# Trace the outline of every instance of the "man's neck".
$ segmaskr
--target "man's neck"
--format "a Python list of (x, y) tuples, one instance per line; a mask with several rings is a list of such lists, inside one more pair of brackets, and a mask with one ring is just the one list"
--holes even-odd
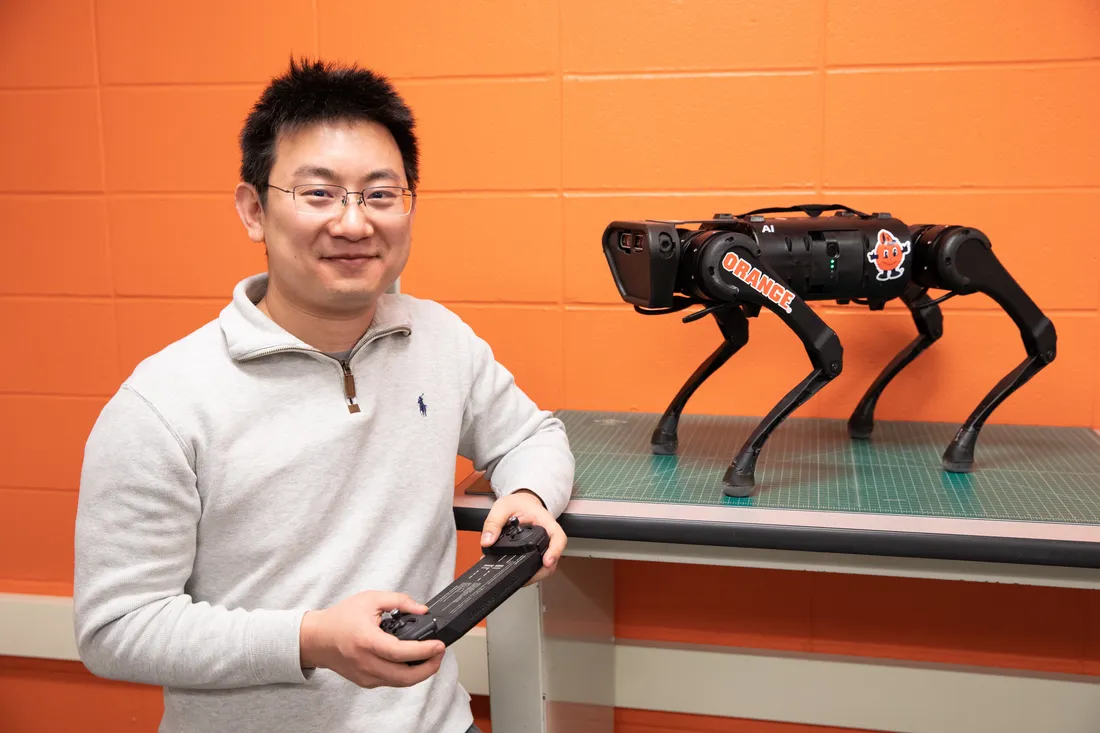
[(314, 313), (302, 308), (285, 297), (269, 283), (268, 290), (256, 307), (284, 330), (308, 344), (326, 353), (338, 353), (350, 349), (363, 335), (370, 325), (378, 304), (374, 302), (368, 309), (360, 313), (341, 315), (329, 315)]

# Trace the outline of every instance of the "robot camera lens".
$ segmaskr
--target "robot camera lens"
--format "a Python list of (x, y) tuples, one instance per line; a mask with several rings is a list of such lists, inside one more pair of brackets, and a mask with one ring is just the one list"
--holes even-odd
[(631, 249), (631, 234), (628, 232), (623, 232), (619, 234), (618, 248), (625, 253), (630, 253)]

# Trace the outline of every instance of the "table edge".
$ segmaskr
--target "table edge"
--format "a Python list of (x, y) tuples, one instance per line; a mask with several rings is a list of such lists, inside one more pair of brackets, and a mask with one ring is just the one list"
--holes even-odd
[[(832, 512), (732, 507), (673, 507), (658, 504), (573, 499), (558, 520), (568, 536), (588, 539), (836, 553), (926, 559), (1090, 568), (1100, 568), (1100, 527), (1059, 523), (885, 515), (853, 515), (842, 512)], [(493, 501), (492, 496), (466, 494), (467, 489), (484, 480), (481, 474), (472, 474), (456, 486), (453, 510), (458, 530), (479, 531)], [(706, 517), (707, 510), (717, 510), (726, 514), (721, 520)], [(668, 512), (664, 515), (653, 510), (656, 506)]]

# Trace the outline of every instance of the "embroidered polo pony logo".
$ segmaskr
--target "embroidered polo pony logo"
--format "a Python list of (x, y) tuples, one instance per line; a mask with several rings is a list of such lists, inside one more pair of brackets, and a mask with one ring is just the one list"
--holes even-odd
[(423, 417), (427, 415), (427, 407), (424, 401), (422, 393), (418, 398), (418, 404), (420, 413)]

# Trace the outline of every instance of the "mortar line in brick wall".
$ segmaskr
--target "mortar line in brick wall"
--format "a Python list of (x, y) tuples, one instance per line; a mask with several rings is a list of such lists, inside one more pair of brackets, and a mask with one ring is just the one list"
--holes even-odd
[(112, 295), (75, 295), (46, 293), (42, 294), (30, 293), (21, 293), (19, 294), (0, 294), (0, 302), (37, 302), (47, 300), (61, 300), (79, 303), (82, 302), (92, 304), (109, 304), (114, 300)]
[[(418, 195), (425, 198), (461, 198), (520, 197), (552, 198), (560, 195), (566, 197), (675, 196), (689, 197), (739, 195), (795, 195), (814, 194), (817, 187), (811, 184), (786, 188), (760, 187), (745, 187), (729, 189), (707, 188), (681, 188), (674, 190), (623, 188), (590, 188), (584, 187), (553, 189), (420, 189)], [(845, 187), (833, 185), (822, 186), (826, 195), (894, 194), (918, 193), (931, 194), (1050, 193), (1089, 193), (1100, 192), (1100, 185), (1067, 184), (1048, 186), (904, 186), (871, 186)], [(220, 199), (229, 196), (227, 200), (231, 206), (231, 187), (223, 190), (162, 191), (142, 191), (80, 192), (39, 190), (0, 191), (0, 198), (36, 197), (129, 199), (201, 198)]]
[(544, 198), (548, 199), (560, 197), (562, 192), (560, 186), (554, 189), (502, 189), (498, 190), (476, 189), (463, 190), (459, 189), (449, 190), (442, 190), (422, 189), (418, 191), (418, 197), (426, 199), (471, 198), (518, 197), (535, 198)]
[(799, 66), (750, 69), (706, 69), (648, 70), (605, 72), (572, 72), (563, 74), (563, 79), (569, 81), (614, 81), (621, 80), (719, 78), (757, 77), (770, 76), (811, 76), (818, 72), (817, 66)]
[(557, 312), (564, 306), (556, 301), (491, 301), (457, 300), (438, 298), (438, 302), (447, 307), (479, 308), (484, 309), (506, 309), (534, 311)]
[[(849, 188), (825, 185), (821, 187), (825, 195), (898, 194), (986, 194), (1009, 193), (1087, 193), (1100, 192), (1100, 186), (1093, 185), (1021, 186), (943, 187), (938, 186), (870, 187)], [(565, 198), (573, 197), (676, 196), (687, 197), (753, 195), (801, 195), (815, 193), (815, 186), (808, 185), (804, 187), (780, 188), (689, 189), (668, 190), (615, 188), (592, 189), (578, 188), (564, 190)]]
[(134, 302), (145, 301), (150, 302), (173, 302), (193, 304), (218, 303), (227, 303), (230, 296), (228, 290), (226, 296), (185, 296), (145, 294), (85, 295), (78, 295), (54, 293), (38, 293), (0, 294), (0, 302), (24, 302), (63, 301), (80, 304), (105, 304), (129, 301)]
[(832, 195), (892, 194), (914, 193), (919, 194), (985, 194), (1008, 193), (1067, 193), (1080, 192), (1087, 193), (1100, 192), (1099, 185), (1018, 186), (1007, 185), (1001, 186), (959, 186), (951, 187), (918, 185), (902, 187), (855, 187), (825, 186), (825, 193)]
[(827, 124), (826, 120), (827, 100), (827, 80), (826, 69), (828, 26), (828, 0), (821, 0), (822, 22), (818, 62), (818, 82), (820, 86), (821, 104), (818, 110), (819, 116), (819, 142), (817, 179), (815, 192), (819, 198), (824, 195), (826, 167)]
[(54, 486), (12, 486), (6, 485), (0, 485), (0, 492), (9, 491), (42, 492), (54, 493), (67, 492), (75, 493), (79, 490), (77, 486), (62, 487)]
[[(161, 89), (199, 90), (210, 89), (259, 91), (269, 80), (265, 77), (261, 78), (226, 81), (213, 80), (201, 81), (192, 80), (172, 81), (119, 81), (86, 86), (60, 86), (6, 87), (0, 88), (0, 94), (26, 92), (56, 92), (90, 90), (97, 87), (101, 89), (155, 90)], [(439, 75), (389, 75), (389, 80), (408, 85), (438, 82), (458, 83), (467, 82), (514, 82), (551, 81), (555, 75), (547, 72), (534, 72), (530, 73)]]
[(548, 82), (554, 80), (555, 74), (551, 72), (533, 72), (529, 73), (487, 74), (423, 75), (388, 75), (393, 82), (400, 82), (405, 85), (414, 85), (424, 83), (444, 82), (449, 83), (491, 83), (495, 82), (512, 83), (520, 83), (544, 81)]
[(739, 196), (784, 195), (794, 195), (801, 196), (814, 193), (814, 187), (809, 185), (803, 188), (781, 189), (756, 188), (729, 189), (725, 190), (715, 189), (681, 190), (671, 191), (628, 189), (565, 189), (564, 198), (644, 197), (650, 196), (673, 197)]
[(99, 191), (66, 191), (62, 192), (52, 191), (6, 191), (0, 190), (0, 198), (46, 198), (69, 199), (95, 199), (106, 198), (106, 193)]
[[(0, 190), (0, 197), (81, 197), (104, 196), (109, 200), (126, 199), (161, 199), (200, 198), (225, 200), (229, 206), (233, 206), (231, 185), (223, 189), (158, 191), (154, 190), (114, 190), (105, 194), (100, 192), (55, 192), (46, 190), (36, 191), (7, 192)], [(560, 189), (457, 189), (445, 190), (420, 188), (417, 195), (422, 198), (488, 197), (511, 196), (552, 198), (560, 195)]]
[(95, 83), (87, 85), (40, 86), (28, 86), (24, 87), (10, 86), (0, 87), (0, 96), (7, 94), (32, 93), (64, 93), (80, 91), (88, 91), (97, 89), (97, 85)]
[[(561, 195), (560, 189), (464, 189), (444, 190), (420, 188), (417, 193), (419, 199), (473, 198), (516, 197), (539, 198), (555, 198)], [(201, 197), (215, 199), (225, 199), (232, 206), (232, 188), (222, 191), (168, 191), (164, 192), (148, 191), (113, 192), (107, 195), (111, 198), (147, 199), (164, 198), (188, 198)]]
[[(1030, 70), (1054, 68), (1090, 68), (1100, 65), (1100, 57), (1071, 60), (1002, 61), (936, 63), (825, 65), (827, 74), (869, 73), (888, 71), (936, 71), (996, 68), (1008, 70)], [(743, 69), (644, 70), (609, 72), (571, 72), (562, 74), (562, 80), (595, 81), (626, 79), (654, 79), (708, 77), (801, 76), (816, 74), (820, 68), (798, 66)], [(254, 90), (262, 87), (267, 78), (253, 80), (233, 81), (198, 81), (114, 82), (96, 85), (101, 89), (229, 89)], [(390, 76), (390, 80), (409, 84), (437, 82), (550, 81), (555, 75), (540, 72), (527, 74), (480, 75)], [(0, 87), (0, 95), (8, 93), (85, 91), (97, 86), (72, 86)]]
[(311, 4), (312, 10), (312, 22), (313, 44), (313, 53), (315, 57), (320, 57), (319, 28), (319, 0), (312, 0)]
[[(97, 139), (100, 155), (100, 183), (101, 191), (97, 194), (104, 197), (107, 190), (107, 155), (105, 139), (101, 72), (99, 58), (99, 42), (97, 30), (98, 4), (95, 0), (90, 1), (92, 20), (91, 28), (93, 51), (93, 76), (95, 83)], [(108, 284), (112, 295), (115, 290), (114, 273), (110, 241), (109, 217), (105, 217), (105, 242), (108, 267)]]
[(105, 195), (110, 200), (140, 200), (163, 199), (198, 199), (221, 200), (226, 202), (228, 206), (233, 206), (233, 198), (232, 187), (221, 191), (112, 191)]
[[(1100, 186), (1088, 185), (1061, 185), (1040, 187), (1008, 186), (961, 187), (939, 187), (927, 186), (845, 188), (825, 185), (822, 190), (829, 195), (892, 194), (918, 193), (923, 194), (940, 194), (1043, 193), (1100, 192)], [(815, 187), (807, 186), (803, 188), (786, 188), (782, 189), (762, 188), (654, 190), (640, 189), (565, 189), (565, 196), (613, 197), (618, 196), (694, 196), (723, 195), (783, 195), (813, 193)]]
[(198, 81), (114, 82), (99, 85), (101, 89), (112, 90), (163, 90), (172, 89), (186, 91), (219, 90), (234, 90), (258, 92), (266, 82), (266, 78), (257, 80), (231, 81)]
[[(990, 301), (986, 301), (990, 304), (986, 307), (971, 307), (949, 306), (945, 304), (940, 306), (941, 311), (955, 315), (970, 314), (979, 315), (985, 317), (1010, 318), (1003, 310)], [(1097, 317), (1097, 310), (1093, 308), (1042, 308), (1045, 314), (1052, 317)], [(825, 301), (820, 301), (821, 305), (816, 309), (823, 314), (848, 314), (861, 311), (866, 312), (865, 307), (855, 306), (822, 305)], [(897, 315), (912, 319), (907, 309), (899, 308), (893, 311)], [(880, 313), (875, 313), (875, 317), (879, 317)]]
[(994, 69), (1011, 70), (1030, 70), (1072, 68), (1092, 68), (1100, 65), (1100, 57), (1087, 57), (1080, 59), (1022, 60), (995, 60), (981, 61), (892, 63), (870, 64), (826, 64), (826, 70), (828, 74), (934, 71)]
[(101, 394), (71, 394), (44, 392), (0, 390), (0, 398), (8, 398), (13, 397), (33, 399), (57, 399), (72, 400), (93, 401), (98, 403), (110, 398), (113, 393), (109, 394), (105, 393)]
[(224, 296), (200, 296), (144, 294), (120, 294), (116, 296), (116, 301), (133, 303), (148, 302), (168, 302), (197, 305), (208, 304), (227, 304), (231, 297), (232, 286), (230, 284)]
[[(564, 146), (564, 90), (563, 30), (564, 26), (562, 4), (560, 0), (556, 5), (556, 52), (555, 56), (557, 84), (558, 132), (558, 166), (557, 211), (560, 226), (559, 247), (562, 265), (559, 275), (558, 310), (558, 324), (560, 343), (565, 344), (564, 324), (567, 282), (565, 223)], [(566, 366), (566, 361), (563, 357), (559, 362), (560, 398), (563, 404), (570, 404), (567, 392), (568, 381)]]
[(99, 147), (101, 159), (101, 186), (105, 213), (104, 220), (104, 244), (107, 267), (107, 283), (111, 298), (112, 317), (110, 323), (114, 342), (116, 378), (120, 378), (125, 371), (123, 367), (124, 362), (121, 344), (118, 334), (117, 301), (113, 300), (117, 292), (117, 286), (111, 237), (110, 217), (107, 208), (106, 192), (108, 188), (108, 177), (107, 173), (108, 161), (105, 139), (105, 117), (103, 109), (103, 86), (98, 33), (98, 16), (99, 10), (97, 0), (91, 1), (92, 20), (91, 28), (93, 51), (93, 72), (96, 88), (97, 143)]

